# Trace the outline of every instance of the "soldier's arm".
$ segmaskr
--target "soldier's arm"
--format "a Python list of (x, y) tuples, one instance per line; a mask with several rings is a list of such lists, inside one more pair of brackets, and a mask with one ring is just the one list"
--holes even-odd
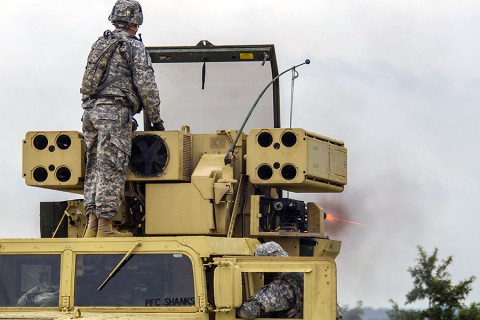
[(261, 306), (258, 302), (254, 301), (248, 301), (244, 303), (243, 303), (237, 311), (237, 315), (239, 318), (246, 319), (250, 319), (248, 320), (259, 318), (265, 312), (262, 312)]
[(133, 81), (138, 93), (144, 108), (152, 123), (159, 123), (162, 121), (160, 117), (160, 100), (158, 86), (157, 86), (150, 57), (141, 41), (133, 41), (132, 46), (132, 53), (133, 61), (132, 65)]
[(278, 278), (262, 288), (237, 310), (237, 314), (240, 318), (247, 319), (253, 319), (261, 317), (264, 317), (270, 313), (274, 312), (285, 311), (291, 309), (295, 306), (295, 293), (290, 284), (286, 281)]

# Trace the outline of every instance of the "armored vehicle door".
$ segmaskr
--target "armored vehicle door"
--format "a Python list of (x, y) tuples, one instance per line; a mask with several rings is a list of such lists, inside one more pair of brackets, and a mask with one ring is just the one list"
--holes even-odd
[(333, 259), (328, 258), (286, 257), (230, 257), (215, 260), (218, 264), (215, 274), (215, 300), (218, 313), (218, 319), (236, 319), (236, 309), (245, 301), (257, 292), (265, 283), (267, 273), (281, 273), (298, 272), (303, 273), (304, 280), (303, 319), (316, 320), (335, 320), (337, 311), (336, 294), (336, 267)]

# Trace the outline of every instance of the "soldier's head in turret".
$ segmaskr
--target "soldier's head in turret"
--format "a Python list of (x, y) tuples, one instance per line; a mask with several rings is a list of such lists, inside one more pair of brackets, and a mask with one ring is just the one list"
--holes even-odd
[(260, 245), (254, 252), (254, 256), (277, 256), (288, 257), (289, 255), (278, 243), (271, 241), (273, 242), (268, 242)]
[(132, 0), (117, 0), (108, 18), (116, 28), (125, 29), (131, 33), (135, 34), (137, 32), (138, 28), (143, 22), (143, 17), (142, 8), (138, 1)]
[[(277, 243), (272, 241), (260, 245), (254, 252), (254, 256), (272, 256), (289, 257), (289, 254)], [(275, 279), (280, 273), (274, 272), (265, 272), (264, 275), (264, 282), (265, 284), (269, 283)]]

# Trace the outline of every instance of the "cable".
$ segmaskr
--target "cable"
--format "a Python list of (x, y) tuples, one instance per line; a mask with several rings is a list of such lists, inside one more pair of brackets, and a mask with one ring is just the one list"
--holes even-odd
[(229, 164), (233, 161), (231, 157), (233, 154), (234, 149), (237, 143), (250, 116), (254, 110), (259, 101), (263, 95), (270, 86), (273, 83), (280, 77), (287, 72), (291, 70), (301, 66), (305, 64), (310, 64), (310, 60), (306, 59), (303, 63), (299, 64), (288, 69), (284, 71), (271, 80), (263, 90), (257, 98), (254, 103), (246, 117), (239, 130), (232, 144), (228, 150), (225, 156), (224, 161), (225, 164)]
[(292, 122), (293, 106), (294, 88), (294, 82), (295, 80), (299, 75), (295, 68), (292, 69), (291, 89), (290, 111), (289, 128), (292, 128)]

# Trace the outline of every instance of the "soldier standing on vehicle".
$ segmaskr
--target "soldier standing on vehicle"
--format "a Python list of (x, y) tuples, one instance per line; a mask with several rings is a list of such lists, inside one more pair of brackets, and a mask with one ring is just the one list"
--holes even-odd
[[(303, 273), (297, 272), (282, 272), (284, 273), (275, 274), (272, 281), (267, 284), (251, 297), (238, 308), (237, 313), (238, 317), (245, 319), (266, 318), (303, 318), (303, 303), (304, 277)], [(254, 253), (255, 256), (276, 256), (289, 257), (288, 253), (278, 244), (274, 242), (268, 242), (259, 246)]]
[(155, 79), (150, 57), (141, 41), (135, 36), (143, 20), (142, 8), (138, 2), (133, 0), (117, 0), (108, 19), (115, 27), (114, 31), (107, 30), (93, 45), (89, 55), (81, 89), (84, 113), (82, 118), (83, 124), (82, 129), (86, 146), (86, 169), (84, 187), (84, 204), (88, 220), (88, 226), (84, 237), (112, 237), (133, 236), (129, 233), (122, 233), (113, 228), (111, 221), (119, 209), (125, 186), (126, 172), (131, 150), (132, 129), (135, 122), (132, 116), (144, 109), (153, 125), (153, 130), (165, 131), (160, 114), (160, 101), (158, 89)]

